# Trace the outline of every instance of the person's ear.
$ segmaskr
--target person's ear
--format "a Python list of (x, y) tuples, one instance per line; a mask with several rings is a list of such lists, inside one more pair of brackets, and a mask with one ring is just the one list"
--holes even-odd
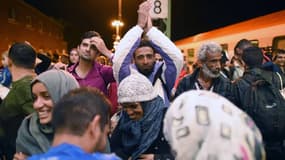
[(100, 140), (101, 142), (100, 136), (101, 132), (100, 127), (100, 116), (98, 115), (96, 115), (89, 123), (85, 131), (83, 136), (82, 137), (87, 141), (88, 145), (88, 147), (86, 151), (91, 152), (93, 152), (95, 147), (98, 143)]
[(101, 116), (98, 115), (94, 116), (94, 117), (90, 123), (89, 126), (90, 135), (94, 138), (98, 137), (99, 133), (101, 132), (100, 127), (100, 117)]

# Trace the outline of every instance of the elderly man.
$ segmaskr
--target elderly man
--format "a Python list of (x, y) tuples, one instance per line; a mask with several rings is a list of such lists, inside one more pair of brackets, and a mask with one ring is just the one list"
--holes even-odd
[(232, 96), (230, 96), (231, 85), (230, 81), (222, 76), (221, 77), (220, 71), (221, 73), (221, 67), (222, 49), (220, 45), (214, 42), (209, 42), (202, 44), (202, 45), (199, 50), (198, 55), (198, 62), (199, 66), (192, 74), (187, 76), (182, 79), (178, 85), (177, 89), (175, 93), (175, 97), (176, 97), (186, 91), (191, 90), (207, 90), (215, 92), (223, 96), (232, 100)]

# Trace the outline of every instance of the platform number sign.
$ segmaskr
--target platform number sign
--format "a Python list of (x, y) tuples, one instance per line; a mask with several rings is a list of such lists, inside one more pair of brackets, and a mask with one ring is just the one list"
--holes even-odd
[(151, 10), (150, 12), (150, 16), (151, 14), (152, 19), (165, 18), (167, 18), (168, 14), (168, 0), (152, 0), (153, 5)]

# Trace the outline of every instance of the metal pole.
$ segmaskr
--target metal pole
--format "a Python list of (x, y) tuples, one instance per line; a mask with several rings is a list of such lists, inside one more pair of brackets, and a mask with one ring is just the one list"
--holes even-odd
[[(122, 0), (118, 0), (118, 19), (121, 23), (122, 19)], [(120, 28), (118, 28), (118, 34), (120, 37)]]
[(168, 0), (168, 16), (166, 20), (166, 24), (167, 28), (166, 26), (166, 32), (165, 32), (168, 37), (171, 38), (171, 0)]

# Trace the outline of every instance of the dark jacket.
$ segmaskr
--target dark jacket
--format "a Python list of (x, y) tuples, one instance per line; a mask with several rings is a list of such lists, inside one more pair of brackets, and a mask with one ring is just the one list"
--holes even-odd
[[(154, 159), (156, 160), (160, 159), (161, 160), (167, 159), (171, 160), (174, 159), (173, 155), (171, 154), (171, 150), (170, 146), (166, 140), (163, 133), (163, 119), (161, 122), (162, 124), (160, 128), (160, 131), (157, 137), (153, 142), (151, 145), (143, 154), (155, 154), (155, 155)], [(118, 127), (117, 126), (112, 134), (111, 140), (111, 151), (117, 153), (115, 154), (124, 160), (128, 160), (128, 157), (129, 159), (131, 153), (127, 153), (123, 151), (122, 146), (122, 135)], [(119, 121), (118, 125), (120, 123)], [(165, 110), (166, 112), (166, 107)]]
[[(258, 126), (262, 133), (264, 142), (265, 144), (266, 156), (268, 160), (284, 160), (285, 156), (285, 149), (283, 144), (283, 140), (277, 135), (284, 135), (277, 132), (276, 131), (276, 135), (272, 135), (272, 133), (268, 131), (268, 127), (261, 127), (266, 124), (269, 126), (274, 126), (269, 124), (270, 120), (272, 120), (272, 124), (280, 126), (276, 130), (282, 132), (281, 126), (278, 125), (284, 121), (280, 117), (283, 112), (280, 109), (278, 115), (275, 113), (276, 109), (271, 110), (267, 110), (267, 114), (263, 114), (259, 112), (265, 111), (262, 109), (254, 109), (250, 110), (247, 105), (248, 105), (245, 95), (248, 88), (251, 87), (252, 82), (256, 82), (258, 80), (265, 81), (274, 87), (280, 89), (281, 87), (280, 79), (276, 73), (276, 72), (267, 71), (262, 69), (256, 68), (251, 68), (253, 69), (246, 70), (241, 78), (234, 83), (234, 92), (236, 96), (236, 105), (246, 112), (251, 115), (257, 125), (259, 124), (261, 126)], [(259, 91), (260, 96), (263, 97), (269, 96)], [(283, 80), (283, 86), (285, 86), (284, 81), (285, 83), (284, 75), (280, 74)], [(259, 116), (255, 116), (256, 113), (251, 113), (252, 110), (259, 113)], [(272, 115), (276, 119), (269, 119), (268, 115)], [(264, 117), (260, 117), (260, 115), (264, 115)], [(278, 121), (278, 123), (275, 122)], [(285, 106), (280, 106), (283, 107)]]
[[(232, 85), (229, 79), (226, 78), (221, 75), (220, 76), (214, 79), (213, 82), (212, 86), (213, 88), (213, 92), (217, 93), (220, 95), (225, 97), (231, 101), (235, 101), (234, 95), (231, 93), (232, 87)], [(196, 81), (198, 84), (198, 74), (200, 70), (200, 68), (197, 68), (192, 74), (185, 77), (179, 82), (177, 89), (175, 93), (175, 98), (184, 92), (191, 90), (197, 90), (195, 83)]]
[(51, 63), (51, 59), (43, 54), (39, 53), (37, 54), (37, 58), (38, 58), (42, 61), (36, 65), (35, 70), (36, 74), (38, 75), (43, 72), (47, 70), (48, 70), (49, 66), (50, 68)]
[(25, 117), (26, 116), (33, 112), (34, 112), (33, 106), (33, 102), (30, 84), (33, 78), (33, 76), (32, 75), (28, 75), (16, 81), (12, 82), (12, 87), (8, 94), (1, 104), (0, 109), (0, 138), (4, 141), (0, 140), (0, 145), (5, 149), (4, 151), (7, 159), (13, 159), (13, 156), (15, 152), (15, 143), (17, 135), (17, 131), (20, 126), (22, 121)]
[[(281, 86), (280, 79), (276, 73), (275, 72), (267, 71), (262, 69), (256, 68), (251, 68), (253, 69), (246, 70), (244, 73), (243, 77), (234, 82), (233, 87), (234, 88), (233, 91), (236, 98), (235, 104), (240, 108), (243, 110), (245, 110), (244, 105), (245, 105), (243, 101), (244, 97), (244, 94), (247, 88), (250, 87), (251, 82), (255, 82), (257, 80), (265, 80), (274, 86), (279, 89), (281, 89)], [(284, 75), (280, 74), (282, 76), (283, 82), (283, 88), (285, 85), (285, 80)]]

